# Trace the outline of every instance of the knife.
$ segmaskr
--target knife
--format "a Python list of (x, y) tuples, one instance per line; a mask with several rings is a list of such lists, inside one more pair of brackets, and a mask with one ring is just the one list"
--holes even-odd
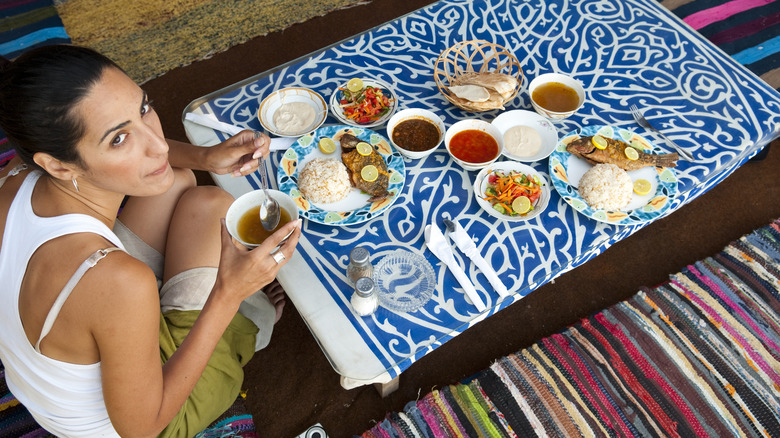
[(473, 284), (468, 277), (455, 260), (451, 247), (446, 241), (439, 228), (428, 224), (425, 229), (425, 239), (429, 249), (435, 255), (448, 267), (460, 284), (464, 291), (480, 313), (486, 310), (486, 306), (477, 292)]
[[(228, 134), (232, 136), (237, 134), (243, 130), (248, 128), (243, 128), (219, 121), (205, 115), (188, 112), (185, 115), (185, 120)], [(296, 138), (288, 137), (273, 137), (269, 146), (271, 151), (288, 149), (296, 140)]]
[(459, 223), (444, 219), (444, 223), (447, 229), (447, 233), (456, 245), (466, 256), (470, 258), (483, 273), (496, 291), (502, 297), (510, 296), (508, 290), (501, 280), (500, 280), (492, 266), (488, 263), (478, 251), (476, 245)]

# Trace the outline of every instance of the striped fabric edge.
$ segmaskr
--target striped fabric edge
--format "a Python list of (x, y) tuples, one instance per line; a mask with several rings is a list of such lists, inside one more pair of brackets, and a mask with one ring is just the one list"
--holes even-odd
[[(391, 436), (449, 437), (454, 436), (506, 437), (517, 436), (744, 436), (749, 437), (780, 436), (780, 219), (728, 245), (721, 253), (690, 265), (656, 288), (642, 288), (634, 296), (583, 320), (516, 353), (500, 358), (468, 383), (447, 386), (405, 406), (404, 413), (424, 432), (417, 435), (397, 434)], [(449, 429), (427, 424), (426, 410), (446, 411), (445, 402), (454, 410), (437, 418), (440, 423), (448, 416), (466, 418), (459, 428)], [(381, 436), (368, 431), (362, 436)]]
[(0, 55), (12, 60), (23, 52), (33, 48), (45, 45), (61, 43), (69, 43), (71, 40), (51, 0), (38, 0), (34, 1), (20, 1), (7, 3), (0, 7)]
[(195, 435), (195, 438), (216, 438), (227, 437), (256, 438), (258, 437), (252, 416), (248, 414), (230, 416)]
[(780, 0), (696, 0), (688, 1), (658, 0), (686, 23), (716, 45), (735, 60), (776, 88), (780, 90)]

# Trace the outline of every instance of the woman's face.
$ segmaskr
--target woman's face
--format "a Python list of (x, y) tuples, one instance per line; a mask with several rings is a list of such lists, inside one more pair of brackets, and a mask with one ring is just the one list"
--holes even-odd
[(164, 193), (173, 185), (174, 176), (168, 161), (168, 149), (157, 114), (150, 105), (145, 92), (124, 73), (114, 68), (108, 68), (82, 101), (75, 108), (87, 131), (76, 147), (84, 164), (83, 175), (78, 177), (80, 189), (87, 183), (113, 192), (135, 196), (149, 196)]

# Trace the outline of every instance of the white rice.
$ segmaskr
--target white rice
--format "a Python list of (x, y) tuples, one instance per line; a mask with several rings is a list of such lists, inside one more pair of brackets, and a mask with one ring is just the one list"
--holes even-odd
[(581, 197), (593, 208), (615, 211), (623, 208), (628, 205), (632, 198), (633, 184), (631, 179), (627, 172), (616, 165), (612, 164), (597, 164), (587, 171), (579, 181), (579, 187), (578, 191)]
[(346, 168), (340, 160), (334, 159), (315, 158), (307, 163), (299, 173), (298, 182), (298, 187), (305, 198), (311, 202), (318, 203), (331, 203), (339, 201), (345, 198), (351, 190), (349, 176)]

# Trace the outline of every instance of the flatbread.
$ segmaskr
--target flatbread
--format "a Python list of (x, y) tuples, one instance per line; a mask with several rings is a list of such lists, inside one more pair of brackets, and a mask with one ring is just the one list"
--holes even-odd
[(503, 103), (505, 102), (505, 98), (493, 90), (488, 90), (490, 96), (487, 101), (475, 102), (460, 98), (454, 95), (450, 96), (452, 100), (460, 105), (473, 108), (477, 110), (481, 110), (504, 109)]
[(456, 85), (448, 87), (451, 93), (452, 93), (459, 98), (467, 100), (471, 102), (484, 102), (490, 99), (490, 93), (488, 89), (479, 85)]
[(504, 100), (512, 96), (518, 84), (517, 79), (507, 74), (499, 73), (491, 73), (485, 72), (483, 73), (477, 73), (460, 76), (453, 81), (453, 85), (477, 85), (497, 92)]

